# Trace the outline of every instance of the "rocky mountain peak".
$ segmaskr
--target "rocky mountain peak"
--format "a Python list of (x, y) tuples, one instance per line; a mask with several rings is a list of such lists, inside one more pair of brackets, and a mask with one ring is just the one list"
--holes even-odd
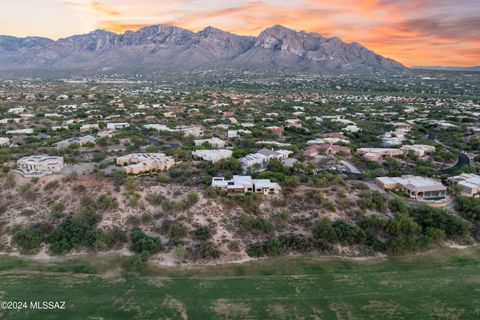
[(217, 67), (260, 68), (274, 68), (300, 70), (314, 72), (349, 72), (354, 70), (371, 71), (405, 71), (405, 67), (393, 60), (384, 58), (357, 43), (348, 44), (335, 37), (326, 39), (319, 34), (293, 30), (280, 25), (273, 26), (260, 33), (258, 37), (240, 36), (210, 26), (196, 33), (179, 27), (159, 24), (145, 27), (137, 31), (129, 31), (119, 34), (103, 30), (96, 30), (83, 35), (76, 35), (55, 41), (49, 39), (33, 37), (21, 38), (0, 36), (0, 70), (55, 68), (62, 69), (110, 67), (137, 66), (147, 64), (152, 68), (181, 70), (187, 68)]

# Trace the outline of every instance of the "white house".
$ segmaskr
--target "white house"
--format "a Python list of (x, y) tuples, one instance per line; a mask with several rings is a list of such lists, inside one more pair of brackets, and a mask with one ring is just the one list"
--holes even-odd
[(225, 147), (226, 142), (223, 140), (216, 137), (215, 137), (208, 139), (194, 140), (195, 146), (200, 146), (205, 144), (205, 143), (209, 145), (214, 148), (218, 148), (220, 149)]
[(4, 119), (0, 119), (0, 124), (19, 123), (23, 120), (20, 118), (2, 118)]
[(44, 116), (46, 118), (63, 118), (64, 116), (58, 113), (45, 113)]
[(82, 146), (86, 144), (87, 143), (91, 143), (95, 144), (96, 140), (95, 137), (94, 137), (90, 135), (86, 135), (88, 136), (79, 137), (75, 137), (61, 141), (54, 145), (58, 148), (66, 148), (72, 144)]
[(94, 130), (98, 130), (100, 129), (99, 124), (85, 124), (80, 127), (80, 132), (84, 132)]
[(175, 130), (168, 127), (168, 126), (161, 124), (147, 124), (142, 126), (144, 127), (142, 128), (148, 129), (152, 129), (156, 130), (160, 132), (161, 131), (170, 132), (174, 132)]
[(16, 107), (8, 109), (8, 113), (15, 114), (20, 114), (25, 112), (26, 110), (26, 108), (22, 106), (18, 106), (20, 107)]
[(399, 190), (404, 192), (411, 198), (419, 200), (426, 200), (441, 199), (445, 198), (447, 188), (440, 182), (429, 178), (407, 175), (400, 177), (379, 177), (374, 180), (381, 187), (387, 190)]
[(26, 135), (35, 133), (33, 128), (27, 128), (25, 129), (10, 130), (5, 133), (13, 135), (16, 134), (24, 134)]
[(173, 158), (162, 153), (138, 153), (134, 154), (130, 154), (125, 156), (119, 157), (116, 160), (117, 165), (122, 166), (121, 170), (129, 174), (138, 174), (142, 173), (156, 171), (154, 170), (162, 171), (170, 169), (175, 163)]
[(107, 129), (115, 129), (115, 130), (124, 128), (128, 128), (129, 127), (129, 123), (107, 123)]
[(264, 167), (270, 160), (275, 159), (282, 161), (288, 158), (293, 152), (288, 150), (279, 150), (275, 151), (272, 149), (263, 148), (254, 154), (250, 154), (240, 159), (242, 166), (246, 169), (252, 167), (256, 165), (260, 167), (260, 169)]
[(214, 177), (212, 180), (212, 187), (220, 189), (229, 193), (247, 193), (251, 192), (253, 193), (268, 194), (276, 194), (280, 192), (281, 188), (279, 184), (271, 182), (269, 179), (252, 179), (251, 176), (233, 176), (233, 179), (229, 180), (222, 177)]
[(204, 130), (203, 126), (195, 125), (191, 126), (178, 126), (177, 129), (178, 130), (184, 133), (185, 136), (201, 137), (204, 133)]
[(17, 165), (21, 174), (26, 177), (40, 177), (62, 171), (64, 164), (63, 157), (43, 156), (30, 156), (22, 158), (17, 161)]
[(464, 196), (474, 197), (480, 195), (480, 175), (463, 173), (463, 174), (457, 176), (451, 177), (447, 179), (450, 183), (458, 185), (461, 189), (461, 194)]
[(227, 138), (234, 138), (239, 136), (239, 134), (249, 134), (252, 132), (249, 130), (240, 129), (238, 130), (228, 130), (227, 133)]
[(361, 131), (362, 129), (360, 128), (356, 125), (348, 125), (342, 129), (342, 131), (346, 131), (354, 133)]
[(421, 157), (425, 156), (427, 154), (434, 153), (436, 149), (434, 148), (436, 147), (429, 145), (425, 145), (418, 144), (414, 145), (405, 145), (400, 148), (402, 150), (407, 152), (411, 151), (418, 156)]
[(218, 149), (214, 150), (198, 150), (191, 152), (194, 157), (203, 159), (203, 160), (215, 163), (223, 159), (227, 159), (231, 158), (233, 153), (231, 150), (223, 149)]
[(0, 137), (0, 146), (9, 146), (10, 144), (10, 139), (8, 138)]

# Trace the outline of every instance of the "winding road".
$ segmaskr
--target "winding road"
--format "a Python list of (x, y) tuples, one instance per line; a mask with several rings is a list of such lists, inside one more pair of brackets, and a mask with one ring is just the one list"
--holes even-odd
[(446, 149), (450, 151), (455, 151), (460, 152), (456, 164), (448, 168), (443, 169), (438, 171), (440, 172), (438, 173), (445, 174), (451, 174), (453, 173), (457, 170), (470, 165), (471, 161), (470, 156), (462, 151), (452, 149), (452, 148), (448, 146), (437, 140), (437, 137), (435, 133), (431, 132), (429, 132), (427, 138), (429, 140), (442, 146)]

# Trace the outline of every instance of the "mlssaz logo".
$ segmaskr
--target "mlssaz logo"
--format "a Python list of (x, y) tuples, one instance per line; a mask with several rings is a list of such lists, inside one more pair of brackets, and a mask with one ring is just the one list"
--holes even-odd
[(65, 310), (65, 302), (63, 301), (53, 302), (55, 301), (31, 301), (30, 304), (30, 309), (41, 310)]

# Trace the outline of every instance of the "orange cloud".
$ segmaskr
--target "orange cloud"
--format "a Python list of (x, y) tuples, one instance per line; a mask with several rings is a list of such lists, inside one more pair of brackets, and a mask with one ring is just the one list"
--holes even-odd
[(103, 5), (101, 2), (97, 1), (92, 1), (90, 5), (93, 11), (94, 11), (103, 15), (114, 17), (120, 16), (120, 13), (117, 11), (108, 7)]
[[(197, 31), (209, 25), (231, 32), (246, 35), (256, 35), (266, 28), (276, 24), (281, 24), (294, 29), (315, 32), (328, 37), (337, 36), (347, 42), (356, 41), (383, 55), (397, 60), (407, 65), (432, 65), (436, 64), (465, 65), (480, 64), (480, 18), (480, 5), (477, 0), (458, 0), (454, 2), (447, 0), (342, 0), (333, 1), (313, 0), (293, 0), (281, 3), (273, 0), (236, 0), (228, 2), (217, 0), (174, 0), (157, 5), (152, 0), (138, 0), (134, 2), (126, 0), (97, 0), (83, 6), (95, 19), (95, 27), (117, 32), (128, 30), (137, 30), (151, 24), (169, 24)], [(77, 7), (83, 1), (75, 0), (66, 0), (74, 3), (73, 8)]]

